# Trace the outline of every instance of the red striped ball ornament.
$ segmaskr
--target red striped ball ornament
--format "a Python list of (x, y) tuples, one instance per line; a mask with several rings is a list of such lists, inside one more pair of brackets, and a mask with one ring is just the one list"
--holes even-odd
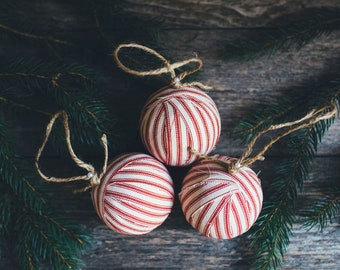
[[(202, 160), (191, 168), (185, 178), (179, 196), (183, 211), (188, 222), (197, 230), (209, 238), (230, 239), (238, 236), (248, 231), (255, 222), (262, 208), (263, 195), (260, 181), (255, 172), (248, 167), (241, 167), (237, 173), (232, 174), (227, 172), (225, 167), (213, 160)], [(233, 158), (222, 156), (215, 156), (213, 157), (229, 164)]]
[(118, 157), (109, 164), (106, 172), (102, 178), (100, 184), (93, 189), (92, 194), (93, 203), (97, 213), (100, 217), (107, 225), (111, 229), (122, 234), (139, 235), (147, 233), (151, 231), (163, 223), (171, 211), (174, 200), (174, 192), (172, 179), (164, 165), (154, 158), (148, 155), (140, 153), (130, 153)]
[(140, 124), (141, 136), (145, 146), (152, 155), (165, 164), (172, 166), (186, 166), (197, 160), (197, 156), (191, 153), (187, 148), (191, 147), (203, 154), (208, 154), (213, 150), (219, 139), (221, 129), (220, 116), (217, 108), (213, 100), (205, 93), (196, 87), (190, 86), (186, 86), (178, 89), (171, 88), (161, 89), (149, 98), (142, 111)]

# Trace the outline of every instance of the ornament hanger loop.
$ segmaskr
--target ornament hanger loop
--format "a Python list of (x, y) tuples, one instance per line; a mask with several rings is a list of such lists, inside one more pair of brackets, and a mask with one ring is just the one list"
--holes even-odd
[[(230, 163), (226, 163), (219, 159), (201, 154), (194, 149), (189, 147), (188, 151), (189, 151), (197, 156), (202, 159), (213, 160), (221, 165), (226, 168), (229, 173), (237, 173), (241, 168), (245, 166), (249, 166), (255, 162), (259, 160), (265, 160), (264, 155), (267, 150), (276, 142), (282, 138), (296, 131), (313, 125), (322, 120), (330, 119), (336, 115), (338, 111), (336, 105), (333, 103), (328, 103), (323, 106), (312, 110), (300, 119), (293, 121), (270, 126), (258, 132), (252, 139), (249, 143), (246, 149), (243, 153), (240, 158)], [(251, 155), (254, 146), (259, 137), (268, 132), (274, 130), (285, 128), (286, 127), (290, 127), (289, 129), (279, 134), (268, 142), (257, 154), (252, 157), (248, 157)]]
[[(108, 157), (108, 153), (107, 138), (105, 134), (103, 134), (101, 139), (104, 149), (104, 163), (101, 172), (97, 173), (92, 165), (85, 162), (78, 158), (73, 149), (70, 138), (70, 133), (68, 117), (67, 113), (64, 111), (60, 111), (53, 115), (47, 126), (44, 138), (42, 144), (38, 150), (35, 160), (35, 166), (38, 173), (45, 181), (52, 182), (68, 182), (82, 180), (88, 181), (89, 185), (84, 188), (74, 191), (77, 192), (83, 192), (87, 190), (92, 187), (100, 184), (100, 180), (105, 172), (107, 167)], [(46, 145), (50, 135), (55, 122), (59, 117), (63, 117), (63, 126), (64, 126), (66, 142), (69, 153), (72, 159), (78, 167), (85, 169), (88, 173), (82, 176), (76, 176), (65, 178), (59, 178), (55, 177), (47, 176), (42, 172), (39, 165), (39, 161), (42, 153)]]
[[(181, 82), (185, 77), (197, 71), (201, 68), (203, 64), (201, 59), (197, 57), (193, 57), (179, 62), (171, 63), (164, 57), (156, 51), (148, 47), (138, 44), (132, 43), (127, 44), (121, 44), (114, 50), (113, 54), (114, 58), (117, 63), (118, 67), (128, 73), (139, 76), (159, 75), (161, 74), (170, 73), (171, 79), (171, 85), (178, 88), (189, 85), (195, 85), (200, 87), (204, 89), (211, 89), (211, 87), (198, 82), (194, 82), (183, 84)], [(146, 52), (155, 56), (163, 62), (164, 66), (159, 68), (145, 71), (140, 71), (132, 69), (123, 64), (119, 58), (119, 53), (122, 48), (135, 48), (140, 49)], [(190, 70), (184, 71), (177, 75), (176, 74), (175, 70), (183, 66), (190, 64), (191, 63), (195, 63), (197, 65)]]
[[(258, 160), (264, 160), (264, 153), (275, 143), (282, 138), (296, 131), (310, 126), (315, 124), (319, 121), (329, 119), (335, 116), (338, 110), (334, 103), (328, 103), (323, 106), (312, 110), (303, 117), (297, 120), (283, 123), (275, 125), (271, 125), (256, 134), (249, 143), (246, 149), (236, 163), (231, 163), (229, 170), (231, 172), (237, 172), (241, 167), (245, 166), (249, 166)], [(279, 134), (268, 142), (257, 154), (252, 157), (249, 157), (251, 154), (254, 146), (259, 137), (268, 132), (274, 130), (285, 128), (286, 127), (290, 127), (289, 129)]]

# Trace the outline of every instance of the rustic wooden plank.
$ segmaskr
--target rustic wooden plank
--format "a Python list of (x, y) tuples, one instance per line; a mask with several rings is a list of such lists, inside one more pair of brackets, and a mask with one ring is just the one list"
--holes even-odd
[[(89, 193), (74, 195), (72, 191), (77, 185), (46, 183), (47, 189), (47, 195), (52, 201), (58, 198), (59, 211), (73, 219), (93, 234), (92, 246), (87, 249), (86, 253), (83, 257), (86, 264), (85, 269), (148, 269), (152, 268), (171, 269), (226, 269), (249, 269), (249, 264), (251, 253), (248, 249), (248, 239), (244, 236), (229, 240), (220, 240), (208, 239), (192, 229), (185, 220), (181, 210), (177, 196), (173, 210), (168, 219), (160, 227), (148, 234), (141, 236), (126, 236), (118, 234), (108, 229), (98, 217), (93, 209)], [(318, 269), (333, 269), (339, 263), (340, 239), (338, 228), (337, 217), (334, 223), (329, 225), (325, 231), (321, 233), (314, 229), (308, 232), (299, 224), (294, 225), (293, 235), (291, 239), (291, 243), (285, 256), (285, 269), (313, 269), (314, 265), (318, 265)], [(299, 195), (301, 207), (323, 197), (325, 189), (338, 181), (338, 165), (340, 161), (340, 157), (321, 157), (316, 158), (309, 177), (305, 183), (304, 191)], [(278, 158), (270, 158), (263, 162), (255, 164), (254, 171), (261, 170), (261, 178), (263, 185), (269, 185), (271, 178), (272, 172), (282, 159)], [(179, 191), (182, 179), (187, 169), (170, 168), (176, 187), (176, 194)], [(50, 159), (50, 163), (58, 164), (58, 160)]]
[[(83, 258), (86, 264), (83, 269), (206, 269), (249, 269), (251, 251), (247, 249), (249, 240), (244, 236), (229, 240), (208, 239), (191, 228), (186, 221), (181, 211), (177, 196), (174, 208), (168, 219), (160, 227), (148, 234), (141, 236), (126, 236), (118, 234), (110, 230), (99, 220), (92, 207), (89, 193), (74, 195), (70, 192), (75, 185), (53, 184), (47, 184), (51, 200), (57, 197), (63, 214), (74, 218), (80, 224), (93, 233), (92, 246), (88, 248)], [(285, 256), (285, 269), (314, 269), (315, 264), (320, 269), (335, 269), (339, 262), (340, 238), (337, 221), (339, 217), (337, 217), (334, 223), (329, 225), (325, 231), (321, 233), (314, 229), (308, 232), (299, 224), (295, 224), (291, 243)], [(340, 161), (340, 157), (320, 157), (315, 160), (309, 177), (305, 185), (304, 192), (299, 195), (301, 201), (299, 205), (314, 202), (316, 198), (321, 199), (325, 187), (337, 182), (337, 167)], [(282, 159), (278, 158), (272, 158), (254, 166), (255, 171), (261, 170), (261, 179), (264, 185), (269, 184), (272, 172)], [(170, 169), (175, 181), (177, 192), (180, 187), (182, 178), (186, 170)], [(301, 215), (299, 219), (301, 221), (303, 217)]]
[[(249, 62), (240, 63), (221, 60), (218, 54), (225, 44), (235, 39), (240, 35), (246, 35), (251, 30), (244, 30), (239, 33), (232, 30), (215, 31), (195, 30), (170, 31), (165, 32), (166, 39), (161, 45), (167, 53), (176, 61), (186, 59), (196, 53), (202, 59), (204, 64), (199, 76), (200, 81), (214, 87), (207, 92), (215, 101), (222, 118), (222, 133), (215, 152), (238, 155), (243, 151), (245, 146), (236, 141), (232, 134), (238, 122), (257, 109), (262, 109), (285, 93), (286, 89), (296, 86), (320, 81), (323, 74), (336, 70), (339, 66), (338, 60), (340, 56), (340, 32), (335, 32), (326, 37), (321, 37), (299, 51), (293, 50), (285, 53), (281, 53), (271, 58), (265, 57)], [(139, 110), (143, 105), (149, 94), (158, 89), (151, 85), (149, 93), (142, 93), (139, 86), (130, 84), (119, 76), (114, 73), (110, 79), (114, 87), (111, 92), (112, 108), (118, 106), (121, 110), (114, 117), (127, 119), (124, 126), (119, 127), (121, 132), (129, 134), (131, 142), (122, 151), (143, 150), (139, 136), (138, 128)], [(18, 143), (18, 148), (24, 156), (33, 156), (40, 143), (44, 129), (45, 123), (30, 120), (21, 122), (29, 125), (21, 124), (15, 129)], [(340, 155), (340, 141), (338, 137), (340, 130), (340, 124), (337, 120), (326, 136), (318, 151), (318, 155)], [(286, 155), (279, 149), (273, 151), (273, 155)], [(111, 70), (109, 66), (103, 65), (103, 69)], [(159, 80), (155, 77), (148, 80), (157, 81)], [(116, 154), (112, 148), (111, 154)], [(115, 65), (113, 58), (111, 65)], [(23, 136), (28, 139), (22, 141)], [(167, 83), (162, 82), (162, 87)], [(165, 42), (169, 39), (173, 42)]]
[[(134, 14), (148, 17), (161, 16), (168, 26), (160, 45), (169, 56), (176, 60), (182, 60), (197, 53), (204, 63), (199, 80), (214, 87), (209, 93), (216, 103), (222, 116), (222, 137), (214, 152), (237, 156), (241, 154), (245, 146), (231, 136), (236, 123), (255, 110), (263, 107), (284, 94), (285, 90), (295, 85), (301, 85), (307, 82), (318, 82), (323, 74), (339, 68), (340, 50), (340, 32), (334, 32), (327, 37), (318, 38), (300, 51), (291, 51), (277, 55), (271, 58), (263, 57), (255, 61), (242, 63), (223, 61), (219, 54), (226, 44), (250, 33), (256, 33), (260, 35), (262, 30), (250, 28), (264, 25), (274, 18), (309, 7), (326, 6), (340, 7), (338, 0), (314, 1), (301, 0), (263, 1), (226, 1), (162, 0), (158, 1), (130, 0), (126, 10)], [(83, 256), (86, 266), (82, 269), (227, 269), (248, 270), (251, 252), (248, 248), (248, 239), (244, 236), (227, 241), (208, 239), (192, 229), (183, 216), (177, 196), (174, 208), (166, 222), (149, 234), (139, 237), (119, 235), (107, 228), (97, 216), (93, 208), (89, 192), (75, 195), (71, 192), (78, 184), (46, 184), (44, 193), (50, 201), (58, 203), (59, 209), (62, 214), (72, 218), (87, 230), (93, 233), (92, 244)], [(336, 269), (340, 262), (340, 249), (339, 216), (323, 233), (314, 230), (307, 232), (298, 223), (294, 227), (294, 234), (291, 238), (291, 244), (285, 257), (285, 269), (316, 269)], [(319, 148), (318, 154), (303, 193), (299, 195), (299, 202), (301, 206), (307, 205), (322, 197), (324, 188), (336, 183), (338, 176), (337, 170), (340, 160), (340, 121), (337, 120), (325, 137)], [(132, 104), (140, 108), (148, 95), (157, 89), (150, 89), (150, 93), (141, 93), (139, 88), (111, 73), (111, 67), (103, 64), (102, 68), (111, 79), (112, 85), (112, 107), (117, 102), (123, 104), (125, 108), (118, 117), (126, 117), (128, 125), (122, 127), (124, 133), (132, 132), (128, 146), (121, 150), (143, 150), (138, 134), (138, 128), (132, 128), (133, 123), (138, 123), (138, 111), (129, 114)], [(15, 128), (19, 152), (31, 160), (40, 144), (45, 123), (35, 122), (31, 119), (26, 125), (20, 124)], [(61, 28), (66, 27), (83, 33), (90, 30), (88, 22), (78, 21), (73, 12), (77, 8), (69, 4), (59, 5), (53, 1), (42, 6), (43, 10), (53, 10), (56, 15), (52, 17)], [(261, 172), (261, 178), (265, 186), (270, 182), (273, 171), (286, 155), (283, 144), (277, 144), (266, 156), (266, 160), (255, 164), (254, 169)], [(177, 195), (186, 169), (171, 168)], [(58, 168), (61, 161), (50, 153), (53, 157), (46, 157), (44, 164)], [(63, 167), (64, 174), (74, 171), (68, 171)], [(89, 159), (98, 158), (89, 155)], [(110, 152), (111, 156), (117, 153)]]
[(237, 1), (225, 1), (221, 0), (207, 1), (183, 0), (127, 0), (130, 4), (125, 8), (129, 12), (147, 17), (160, 17), (170, 26), (183, 28), (212, 27), (230, 27), (234, 28), (243, 27), (251, 27), (263, 26), (274, 19), (284, 15), (301, 11), (307, 8), (324, 7), (328, 6), (335, 7), (340, 7), (339, 1), (335, 0), (314, 1), (300, 0), (296, 1), (292, 0), (285, 0), (275, 1), (267, 0), (263, 1), (259, 0), (251, 1), (247, 0)]

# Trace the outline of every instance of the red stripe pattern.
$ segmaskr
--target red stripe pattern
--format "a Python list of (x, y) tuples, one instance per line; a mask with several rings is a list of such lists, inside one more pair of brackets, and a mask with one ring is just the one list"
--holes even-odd
[(163, 163), (172, 166), (185, 166), (190, 164), (196, 160), (197, 156), (191, 153), (187, 147), (191, 147), (203, 154), (208, 154), (213, 150), (219, 139), (221, 130), (221, 124), (219, 112), (213, 100), (207, 94), (195, 87), (190, 86), (177, 89), (168, 88), (162, 89), (149, 98), (142, 111), (140, 124), (141, 132), (141, 136), (145, 146), (151, 154)]
[[(202, 160), (192, 167), (184, 179), (181, 191), (179, 196), (183, 211), (188, 222), (197, 230), (208, 237), (222, 239), (229, 239), (240, 235), (249, 230), (256, 220), (262, 208), (263, 195), (260, 181), (254, 171), (247, 167), (240, 168), (239, 172), (232, 174), (228, 173), (222, 165), (212, 160)], [(213, 156), (228, 164), (233, 158), (222, 156)]]
[(147, 233), (151, 231), (163, 223), (171, 211), (174, 200), (174, 192), (172, 179), (164, 165), (154, 158), (148, 155), (140, 153), (131, 153), (118, 157), (109, 164), (106, 172), (101, 180), (100, 185), (94, 188), (92, 192), (92, 200), (97, 213), (104, 222), (114, 231), (124, 234), (139, 235)]

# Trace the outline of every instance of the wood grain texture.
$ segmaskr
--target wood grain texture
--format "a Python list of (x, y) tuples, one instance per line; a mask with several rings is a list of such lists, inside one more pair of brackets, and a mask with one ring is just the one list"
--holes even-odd
[[(162, 47), (175, 60), (181, 60), (196, 54), (203, 60), (204, 66), (200, 74), (200, 81), (213, 86), (209, 94), (216, 102), (222, 117), (222, 136), (214, 152), (237, 156), (243, 151), (245, 146), (236, 141), (231, 134), (237, 122), (258, 108), (262, 108), (284, 93), (290, 87), (312, 81), (317, 82), (322, 74), (339, 67), (337, 62), (340, 56), (339, 31), (316, 40), (301, 50), (279, 54), (272, 58), (264, 57), (255, 61), (243, 63), (227, 62), (220, 59), (219, 53), (225, 44), (241, 36), (245, 36), (253, 30), (247, 27), (259, 26), (278, 16), (304, 8), (307, 3), (294, 1), (280, 1), (275, 4), (270, 1), (255, 2), (251, 1), (168, 1), (130, 1), (129, 11), (144, 16), (160, 16), (175, 29), (166, 30)], [(252, 253), (248, 249), (248, 240), (243, 236), (227, 241), (208, 239), (199, 234), (188, 225), (181, 211), (177, 198), (174, 209), (166, 222), (152, 233), (138, 238), (114, 234), (99, 223), (93, 223), (94, 245), (85, 256), (86, 269), (231, 269), (244, 270), (249, 269)], [(339, 263), (339, 225), (335, 222), (322, 233), (315, 230), (308, 232), (299, 224), (295, 224), (291, 244), (285, 257), (285, 269), (316, 269), (336, 269)], [(301, 203), (310, 203), (317, 197), (323, 196), (319, 186), (329, 181), (336, 181), (337, 177), (336, 169), (339, 163), (340, 145), (339, 137), (340, 125), (338, 120), (327, 134), (319, 149), (317, 158), (304, 192), (300, 197)], [(255, 169), (260, 170), (263, 175), (262, 181), (269, 183), (273, 168), (286, 156), (283, 144), (273, 149), (268, 153), (267, 160), (256, 164)], [(185, 170), (174, 171), (174, 178), (178, 193)], [(222, 30), (207, 30), (206, 27), (230, 27)], [(236, 30), (235, 27), (246, 27), (241, 30)], [(310, 2), (311, 6), (319, 4)]]
[(241, 0), (243, 1), (232, 0), (226, 1), (222, 0), (206, 1), (184, 0), (176, 0), (172, 1), (166, 0), (129, 0), (130, 5), (126, 8), (129, 12), (149, 17), (157, 17), (161, 18), (172, 27), (181, 28), (218, 27), (243, 28), (263, 26), (274, 19), (287, 14), (295, 13), (307, 8), (325, 7), (327, 6), (336, 7), (340, 7), (339, 1), (335, 0), (316, 1), (300, 0), (281, 0), (277, 1), (267, 0), (263, 1), (259, 0)]
[[(241, 63), (224, 61), (220, 59), (218, 53), (230, 39), (235, 38), (235, 34), (229, 30), (219, 31), (187, 30), (178, 35), (177, 31), (169, 31), (168, 39), (173, 42), (164, 43), (165, 47), (176, 56), (176, 60), (190, 57), (196, 52), (202, 59), (204, 64), (200, 74), (200, 80), (214, 88), (208, 92), (215, 101), (222, 116), (222, 132), (220, 141), (217, 147), (221, 153), (241, 153), (244, 146), (238, 145), (232, 137), (232, 133), (238, 122), (255, 110), (263, 108), (285, 93), (287, 89), (297, 86), (321, 80), (323, 74), (339, 68), (340, 48), (340, 32), (335, 32), (329, 36), (318, 39), (299, 51), (291, 51), (284, 53), (280, 53), (272, 57), (263, 57), (253, 61)], [(339, 155), (340, 143), (338, 136), (340, 129), (340, 124), (338, 120), (332, 127), (332, 132), (328, 133), (318, 152), (321, 155)], [(281, 148), (274, 155), (284, 155)], [(246, 35), (250, 30), (246, 31), (241, 34)]]
[[(192, 269), (223, 269), (248, 270), (252, 254), (248, 247), (248, 239), (244, 236), (228, 240), (219, 240), (206, 238), (190, 227), (183, 216), (177, 196), (172, 213), (164, 224), (148, 234), (141, 236), (126, 236), (113, 232), (99, 220), (92, 207), (89, 193), (85, 194), (74, 195), (70, 192), (76, 185), (68, 185), (65, 192), (65, 186), (55, 185), (55, 191), (49, 195), (51, 200), (57, 197), (61, 205), (60, 212), (73, 217), (88, 230), (93, 233), (93, 241), (83, 258), (86, 264), (83, 269)], [(298, 222), (294, 226), (290, 244), (285, 259), (285, 269), (336, 269), (339, 262), (340, 248), (340, 238), (338, 221), (329, 225), (325, 231), (320, 232), (315, 229), (308, 231), (302, 226), (304, 216), (298, 216)], [(340, 157), (332, 158), (318, 157), (315, 161), (309, 177), (305, 183), (304, 191), (299, 194), (299, 204), (301, 209), (321, 196), (327, 186), (334, 184), (338, 181), (338, 165), (340, 161)], [(254, 166), (255, 171), (261, 170), (261, 179), (264, 184), (268, 184), (273, 170), (283, 158), (272, 158)], [(185, 169), (170, 170), (178, 192)], [(48, 188), (51, 189), (51, 183)]]
[[(167, 26), (160, 44), (166, 54), (179, 61), (197, 54), (203, 61), (204, 65), (200, 73), (199, 80), (214, 87), (208, 93), (215, 101), (220, 112), (222, 121), (222, 131), (221, 138), (215, 150), (216, 153), (239, 156), (246, 147), (241, 142), (232, 137), (232, 132), (238, 122), (251, 113), (266, 106), (285, 93), (291, 87), (320, 81), (323, 75), (339, 69), (340, 49), (340, 32), (336, 31), (329, 35), (320, 37), (299, 51), (294, 50), (244, 63), (223, 61), (219, 55), (225, 44), (252, 33), (260, 35), (263, 30), (255, 28), (266, 24), (278, 17), (310, 7), (331, 6), (340, 8), (340, 2), (336, 0), (315, 1), (299, 0), (262, 1), (258, 0), (228, 1), (218, 0), (208, 1), (186, 0), (129, 0), (126, 11), (142, 17), (161, 17)], [(92, 243), (83, 256), (85, 264), (84, 269), (194, 269), (217, 269), (248, 270), (252, 253), (248, 248), (249, 240), (244, 236), (229, 240), (215, 240), (204, 237), (190, 227), (181, 210), (177, 196), (173, 210), (168, 219), (156, 230), (144, 236), (126, 236), (115, 233), (106, 227), (93, 210), (90, 193), (75, 195), (71, 192), (78, 184), (46, 184), (46, 196), (60, 205), (60, 213), (72, 218), (93, 234)], [(307, 232), (298, 222), (294, 227), (293, 234), (285, 259), (285, 269), (339, 269), (340, 261), (340, 233), (339, 226), (340, 216), (323, 233), (315, 230)], [(303, 191), (299, 196), (299, 205), (304, 206), (312, 203), (323, 195), (324, 188), (339, 182), (340, 146), (340, 122), (338, 118), (324, 138)], [(121, 117), (128, 120), (122, 130), (126, 132), (131, 130), (130, 124), (138, 123), (139, 115), (130, 113), (132, 104), (141, 106), (148, 94), (140, 93), (139, 87), (122, 80), (118, 74), (112, 74), (110, 78), (112, 85), (112, 101), (118, 100), (122, 107)], [(31, 159), (40, 144), (45, 123), (38, 123), (32, 118), (27, 126), (18, 125), (16, 138), (21, 154)], [(254, 170), (261, 171), (261, 180), (267, 185), (271, 180), (273, 170), (287, 156), (284, 143), (278, 143), (266, 155), (266, 161), (255, 163)], [(77, 31), (86, 32), (87, 25), (73, 17), (71, 4), (60, 5), (53, 1), (49, 1), (45, 5), (56, 14), (53, 18), (62, 27), (74, 27)], [(180, 189), (182, 179), (187, 169), (171, 168), (177, 195)], [(130, 149), (135, 151), (143, 148), (139, 139), (138, 126), (131, 137)], [(60, 161), (52, 155), (44, 162), (57, 167)], [(19, 139), (24, 135), (30, 141)], [(299, 216), (299, 221), (303, 220), (303, 216)], [(151, 93), (158, 89), (150, 89)]]

